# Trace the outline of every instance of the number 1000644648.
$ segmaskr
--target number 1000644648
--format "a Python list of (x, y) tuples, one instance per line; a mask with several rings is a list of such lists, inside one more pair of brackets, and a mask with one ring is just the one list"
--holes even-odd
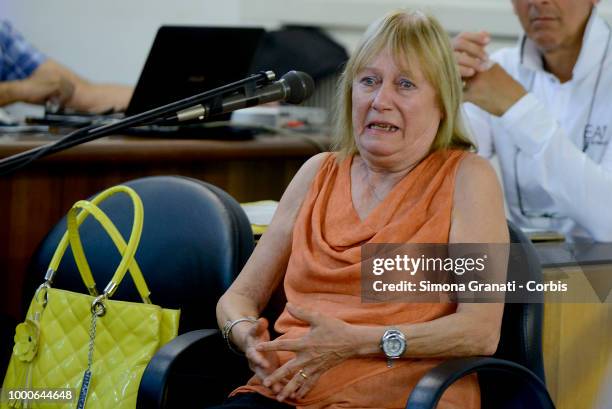
[(25, 402), (25, 401), (34, 402), (64, 403), (73, 401), (75, 397), (75, 393), (73, 389), (68, 388), (50, 389), (41, 388), (37, 389), (0, 389), (0, 403)]

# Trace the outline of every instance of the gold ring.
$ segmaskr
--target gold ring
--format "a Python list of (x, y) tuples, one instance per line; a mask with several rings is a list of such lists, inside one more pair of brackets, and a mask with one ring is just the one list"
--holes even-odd
[(303, 369), (300, 369), (299, 372), (298, 372), (301, 377), (305, 380), (309, 379), (308, 378), (308, 374), (307, 376)]

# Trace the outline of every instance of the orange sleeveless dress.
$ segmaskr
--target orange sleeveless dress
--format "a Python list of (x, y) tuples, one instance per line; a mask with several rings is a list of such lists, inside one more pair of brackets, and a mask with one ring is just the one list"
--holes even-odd
[[(464, 151), (451, 150), (433, 152), (399, 182), (379, 205), (362, 221), (357, 214), (352, 202), (350, 172), (352, 156), (339, 162), (334, 153), (327, 157), (314, 179), (298, 215), (294, 229), (291, 255), (287, 267), (284, 283), (287, 300), (294, 304), (332, 316), (356, 325), (392, 326), (403, 323), (415, 323), (429, 321), (455, 312), (457, 304), (379, 303), (361, 303), (360, 275), (361, 245), (367, 243), (448, 243), (456, 172), (462, 158), (470, 154)], [(330, 369), (320, 377), (314, 388), (301, 400), (286, 399), (287, 403), (300, 408), (404, 408), (410, 392), (423, 374), (443, 360), (406, 358), (395, 361), (392, 368), (387, 367), (385, 358), (381, 351), (381, 356), (349, 359)], [(475, 409), (481, 407), (477, 376), (470, 376), (459, 381), (446, 392), (438, 407), (445, 409)], [(284, 340), (303, 336), (309, 328), (294, 318), (285, 309), (274, 326)], [(256, 392), (274, 399), (274, 394), (254, 377), (249, 382), (231, 393)], [(279, 355), (282, 365), (293, 357), (294, 353), (281, 351)]]

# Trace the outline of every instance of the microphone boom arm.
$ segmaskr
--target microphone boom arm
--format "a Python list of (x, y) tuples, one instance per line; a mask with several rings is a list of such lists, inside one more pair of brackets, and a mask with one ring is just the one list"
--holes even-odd
[(123, 129), (144, 124), (156, 119), (165, 119), (168, 114), (177, 112), (212, 99), (214, 106), (219, 104), (223, 95), (243, 89), (246, 95), (253, 95), (256, 88), (274, 81), (276, 75), (271, 70), (250, 76), (246, 78), (184, 99), (131, 116), (112, 123), (98, 126), (90, 126), (79, 129), (52, 143), (23, 152), (0, 160), (0, 175), (4, 175), (17, 170), (35, 160), (80, 144), (88, 142), (114, 133)]

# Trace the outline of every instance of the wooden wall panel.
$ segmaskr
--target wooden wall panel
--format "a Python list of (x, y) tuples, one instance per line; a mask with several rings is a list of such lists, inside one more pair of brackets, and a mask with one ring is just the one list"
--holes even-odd
[[(0, 311), (21, 319), (21, 290), (27, 263), (40, 241), (50, 229), (67, 211), (73, 203), (110, 186), (136, 178), (155, 175), (183, 175), (211, 183), (225, 190), (240, 202), (268, 199), (278, 200), (291, 179), (304, 161), (319, 151), (315, 145), (302, 138), (269, 136), (247, 141), (218, 141), (186, 139), (173, 140), (118, 137), (104, 138), (43, 159), (13, 174), (0, 177)], [(46, 139), (24, 136), (0, 137), (0, 158), (41, 145)], [(328, 146), (329, 140), (325, 137), (315, 137), (316, 142)]]

